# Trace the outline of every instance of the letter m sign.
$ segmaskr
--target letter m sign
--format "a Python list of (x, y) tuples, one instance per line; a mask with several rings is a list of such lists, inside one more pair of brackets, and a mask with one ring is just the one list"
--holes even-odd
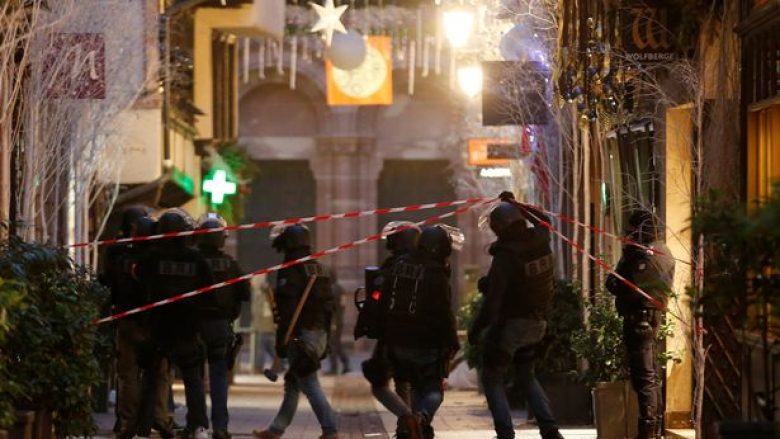
[(42, 79), (47, 90), (50, 98), (95, 99), (104, 99), (106, 94), (105, 69), (105, 46), (103, 34), (93, 33), (53, 33), (51, 38), (46, 57)]

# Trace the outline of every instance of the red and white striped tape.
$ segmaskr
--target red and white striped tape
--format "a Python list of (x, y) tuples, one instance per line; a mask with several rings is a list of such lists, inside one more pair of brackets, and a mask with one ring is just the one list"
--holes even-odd
[[(577, 243), (567, 237), (560, 232), (551, 224), (535, 215), (530, 209), (525, 209), (526, 213), (527, 213), (538, 221), (541, 225), (557, 235), (568, 244), (586, 256), (608, 272), (613, 275), (630, 288), (638, 293), (648, 300), (659, 309), (666, 311), (667, 309), (666, 305), (648, 294), (635, 284), (613, 270), (611, 266), (606, 262), (594, 256), (588, 252)], [(535, 207), (531, 205), (527, 205), (530, 207)]]
[(676, 258), (672, 255), (667, 255), (657, 249), (639, 243), (623, 236), (619, 236), (596, 227), (576, 220), (560, 213), (556, 213), (539, 206), (525, 203), (521, 203), (539, 210), (549, 215), (554, 216), (568, 223), (573, 224), (579, 227), (586, 228), (594, 232), (620, 241), (626, 244), (635, 246), (644, 250), (651, 254), (656, 254), (668, 256), (672, 258), (676, 261), (688, 265), (692, 265), (690, 261)]
[(400, 207), (376, 209), (306, 217), (292, 218), (281, 220), (260, 222), (216, 228), (167, 233), (147, 236), (112, 239), (72, 244), (68, 247), (80, 247), (106, 245), (134, 242), (155, 240), (176, 237), (189, 236), (226, 231), (243, 230), (273, 227), (279, 225), (287, 225), (301, 223), (324, 221), (346, 218), (354, 218), (395, 213), (406, 213), (435, 208), (445, 208), (489, 201), (494, 199), (485, 197), (424, 204), (418, 204)]
[[(304, 257), (252, 272), (242, 276), (207, 286), (169, 298), (151, 303), (97, 320), (95, 324), (101, 324), (117, 320), (152, 309), (205, 293), (240, 282), (249, 280), (253, 277), (266, 274), (342, 251), (347, 250), (366, 243), (379, 240), (390, 235), (407, 229), (412, 226), (401, 227), (389, 232), (374, 234), (362, 239), (334, 247), (329, 249), (316, 252)], [(446, 218), (464, 213), (476, 206), (485, 204), (495, 200), (492, 198), (479, 198), (457, 203), (466, 205), (454, 211), (431, 217), (414, 224), (419, 226), (438, 222)]]

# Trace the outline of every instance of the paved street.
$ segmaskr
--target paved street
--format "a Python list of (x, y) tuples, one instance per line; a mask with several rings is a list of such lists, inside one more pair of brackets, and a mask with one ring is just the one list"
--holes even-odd
[[(373, 400), (367, 383), (358, 372), (338, 377), (323, 376), (322, 381), (340, 417), (340, 436), (347, 439), (370, 438), (392, 438), (396, 419)], [(282, 388), (280, 383), (270, 383), (261, 376), (238, 376), (236, 384), (232, 387), (230, 396), (231, 432), (234, 437), (249, 437), (252, 430), (265, 427), (273, 417), (281, 400)], [(483, 397), (472, 390), (451, 390), (446, 393), (444, 403), (434, 423), (438, 439), (489, 439), (495, 436)], [(321, 433), (317, 421), (306, 400), (302, 398), (298, 413), (291, 427), (284, 437), (291, 439), (316, 439)], [(563, 435), (567, 438), (597, 438), (594, 429), (563, 429)], [(97, 414), (100, 431), (99, 436), (109, 436), (114, 414)], [(536, 428), (528, 425), (518, 424), (518, 439), (539, 438)], [(177, 403), (183, 403), (183, 393), (181, 385), (175, 385), (175, 395)], [(184, 409), (177, 409), (177, 422), (184, 423)], [(519, 411), (516, 417), (518, 421), (526, 419), (525, 413)]]

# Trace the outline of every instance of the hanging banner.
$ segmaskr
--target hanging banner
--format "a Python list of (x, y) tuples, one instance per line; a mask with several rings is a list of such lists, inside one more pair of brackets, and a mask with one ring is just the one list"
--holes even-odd
[(630, 2), (621, 9), (620, 17), (622, 42), (624, 54), (627, 59), (642, 64), (648, 64), (673, 60), (677, 57), (678, 51), (675, 45), (675, 36), (672, 31), (678, 28), (680, 18), (679, 13), (675, 13), (663, 0), (640, 0)]
[(365, 60), (360, 66), (352, 70), (346, 71), (334, 67), (330, 61), (326, 59), (327, 104), (333, 106), (356, 105), (391, 105), (393, 100), (391, 42), (390, 37), (367, 36), (367, 51)]

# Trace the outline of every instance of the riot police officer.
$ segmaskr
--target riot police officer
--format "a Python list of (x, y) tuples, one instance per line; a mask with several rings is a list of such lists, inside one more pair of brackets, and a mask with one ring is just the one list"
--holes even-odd
[[(395, 378), (395, 392), (391, 391), (389, 385), (390, 379), (394, 377), (388, 354), (386, 342), (380, 336), (376, 343), (371, 357), (362, 363), (363, 374), (371, 385), (372, 393), (376, 399), (392, 413), (398, 417), (400, 426), (405, 426), (407, 430), (415, 430), (416, 419), (413, 415), (412, 408), (410, 382)], [(394, 221), (387, 224), (382, 231), (386, 238), (386, 247), (391, 253), (380, 266), (377, 274), (369, 278), (375, 281), (373, 285), (366, 285), (369, 294), (366, 300), (375, 300), (377, 291), (381, 300), (383, 279), (389, 278), (392, 274), (396, 263), (402, 256), (407, 255), (415, 249), (421, 232), (419, 227), (408, 221)], [(359, 319), (369, 324), (377, 321), (379, 316), (373, 315), (359, 316)], [(364, 306), (360, 313), (369, 312), (370, 307)], [(398, 230), (392, 234), (386, 234)]]
[(412, 410), (416, 419), (408, 423), (399, 422), (397, 438), (432, 438), (434, 434), (431, 424), (436, 412), (443, 401), (442, 381), (449, 374), (449, 362), (459, 348), (454, 316), (451, 306), (450, 269), (448, 259), (453, 249), (453, 242), (459, 246), (462, 242), (462, 235), (459, 230), (442, 224), (422, 227), (416, 249), (407, 255), (399, 257), (384, 285), (382, 297), (382, 309), (385, 314), (382, 339), (386, 344), (395, 379), (412, 383)]
[[(274, 295), (278, 316), (277, 325), (276, 348), (279, 357), (288, 359), (290, 367), (284, 378), (284, 397), (279, 410), (268, 429), (260, 431), (253, 431), (253, 436), (259, 439), (280, 439), (290, 424), (296, 412), (300, 392), (306, 396), (322, 428), (321, 439), (339, 439), (336, 416), (320, 385), (317, 374), (321, 360), (326, 353), (334, 299), (329, 278), (319, 263), (313, 260), (281, 269), (278, 273)], [(311, 235), (309, 229), (300, 223), (271, 229), (272, 248), (284, 254), (284, 262), (290, 262), (311, 254)], [(288, 328), (292, 338), (287, 340)]]
[[(150, 338), (147, 319), (144, 313), (127, 317), (118, 321), (116, 337), (118, 385), (116, 410), (118, 425), (117, 437), (124, 439), (131, 438), (136, 434), (138, 422), (138, 408), (141, 390), (139, 356)], [(106, 253), (103, 281), (111, 291), (112, 304), (116, 312), (126, 311), (145, 304), (148, 300), (143, 287), (133, 275), (133, 268), (142, 259), (147, 248), (143, 242), (128, 244), (121, 244), (109, 247)], [(155, 221), (148, 216), (148, 208), (140, 206), (132, 206), (123, 211), (119, 238), (146, 236), (153, 233)], [(154, 423), (163, 438), (172, 438), (173, 434), (167, 409), (167, 365), (163, 365), (159, 370), (161, 387), (154, 402)]]
[(558, 439), (562, 438), (543, 389), (535, 378), (534, 367), (535, 346), (543, 339), (546, 328), (546, 312), (553, 295), (553, 274), (554, 262), (547, 231), (540, 226), (540, 220), (548, 221), (539, 211), (526, 212), (524, 207), (515, 202), (511, 194), (502, 194), (503, 200), (490, 211), (490, 227), (498, 238), (489, 249), (493, 258), (488, 275), (480, 280), (480, 290), (485, 296), (485, 300), (469, 333), (469, 342), (473, 345), (482, 344), (483, 350), (481, 377), (487, 402), (492, 415), (498, 439), (513, 439), (515, 434), (505, 388), (504, 376), (513, 362), (520, 385), (525, 389), (529, 405), (537, 420), (542, 439)]
[[(229, 415), (227, 403), (228, 397), (228, 365), (235, 337), (232, 330), (232, 323), (240, 314), (241, 302), (249, 300), (251, 292), (248, 280), (223, 287), (209, 294), (200, 301), (201, 307), (200, 335), (205, 345), (208, 364), (211, 406), (212, 435), (213, 439), (230, 439), (228, 428)], [(222, 231), (203, 234), (197, 237), (197, 247), (206, 259), (217, 282), (221, 282), (241, 276), (242, 272), (237, 263), (233, 258), (222, 251), (225, 243), (226, 233)], [(209, 214), (200, 220), (198, 229), (212, 229), (226, 227), (226, 222), (216, 214)]]
[[(187, 411), (185, 436), (197, 439), (207, 439), (208, 417), (206, 411), (203, 371), (204, 358), (203, 349), (198, 336), (200, 302), (204, 296), (197, 296), (152, 309), (149, 313), (152, 335), (153, 347), (145, 363), (147, 370), (156, 370), (162, 358), (168, 358), (179, 367), (184, 382)], [(185, 236), (163, 240), (152, 247), (138, 266), (139, 276), (151, 299), (155, 301), (168, 298), (214, 284), (214, 277), (206, 259), (196, 250), (188, 246)], [(170, 209), (161, 216), (158, 223), (160, 233), (191, 231), (194, 223), (187, 213), (178, 209)], [(157, 385), (156, 374), (146, 373), (144, 377), (144, 387), (141, 401), (142, 422), (139, 428), (139, 436), (148, 436), (152, 394)]]
[(663, 310), (658, 308), (659, 304), (664, 306), (670, 292), (674, 274), (674, 261), (669, 250), (661, 239), (659, 229), (651, 212), (639, 209), (633, 212), (629, 218), (625, 237), (652, 250), (630, 244), (624, 245), (622, 256), (614, 271), (653, 297), (655, 302), (648, 300), (612, 274), (606, 279), (606, 287), (616, 298), (616, 306), (619, 313), (623, 318), (623, 336), (628, 356), (631, 382), (637, 394), (639, 402), (638, 439), (651, 439), (659, 437), (659, 403), (660, 391), (655, 364), (655, 341), (659, 325), (663, 316)]

